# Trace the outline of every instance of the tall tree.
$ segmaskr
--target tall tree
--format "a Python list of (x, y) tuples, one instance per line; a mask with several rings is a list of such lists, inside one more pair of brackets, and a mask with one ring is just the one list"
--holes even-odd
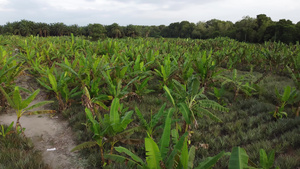
[(243, 19), (235, 23), (236, 30), (236, 34), (235, 38), (240, 41), (253, 42), (256, 40), (257, 32), (255, 30), (256, 26), (257, 28), (257, 23), (255, 19), (248, 16), (244, 16)]
[(92, 38), (92, 39), (105, 38), (106, 36), (106, 30), (103, 25), (94, 23), (95, 24), (89, 24), (87, 27), (89, 36), (93, 37)]
[(264, 14), (259, 14), (256, 19), (257, 23), (257, 29), (256, 27), (257, 35), (257, 39), (256, 41), (260, 43), (265, 41), (264, 37), (266, 29), (267, 29), (267, 27), (272, 25), (273, 23), (273, 22), (270, 17), (268, 17)]
[(107, 34), (108, 37), (115, 38), (119, 38), (123, 37), (124, 33), (122, 29), (117, 23), (114, 23), (111, 25), (106, 26)]
[(141, 33), (137, 26), (131, 24), (127, 26), (125, 30), (125, 35), (128, 37), (135, 37), (140, 36), (140, 32)]

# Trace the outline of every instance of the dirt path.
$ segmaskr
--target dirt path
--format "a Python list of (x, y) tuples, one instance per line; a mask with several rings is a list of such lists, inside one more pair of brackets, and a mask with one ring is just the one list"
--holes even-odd
[[(21, 116), (20, 122), (23, 128), (25, 128), (25, 136), (31, 138), (34, 145), (37, 150), (41, 151), (43, 156), (44, 162), (54, 169), (78, 169), (84, 167), (80, 167), (81, 162), (76, 153), (71, 153), (70, 150), (76, 146), (73, 140), (73, 134), (71, 130), (68, 126), (67, 122), (60, 119), (56, 116), (52, 117), (48, 114), (40, 115)], [(36, 89), (37, 87), (35, 80), (28, 76), (23, 76), (17, 79), (17, 85), (30, 89), (31, 88)], [(0, 115), (0, 124), (5, 124), (9, 125), (12, 121), (16, 121), (17, 117), (15, 112), (13, 110), (9, 110), (8, 113)], [(46, 95), (42, 90), (40, 92), (32, 104), (42, 101), (46, 100)], [(35, 109), (36, 110), (48, 110), (52, 108), (46, 105)], [(55, 148), (55, 151), (47, 151), (47, 149), (52, 149)]]

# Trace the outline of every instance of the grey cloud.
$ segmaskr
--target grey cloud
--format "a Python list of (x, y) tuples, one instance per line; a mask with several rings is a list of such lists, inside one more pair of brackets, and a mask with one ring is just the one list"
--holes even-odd
[(4, 6), (8, 9), (13, 9), (17, 11), (21, 10), (22, 11), (38, 10), (42, 8), (45, 4), (43, 5), (44, 4), (40, 1), (32, 0), (10, 0), (8, 4)]

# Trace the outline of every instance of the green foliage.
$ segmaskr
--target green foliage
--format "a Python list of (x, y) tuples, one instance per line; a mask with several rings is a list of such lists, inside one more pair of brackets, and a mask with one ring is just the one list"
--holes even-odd
[(197, 169), (209, 169), (213, 167), (219, 159), (225, 155), (227, 154), (223, 151), (218, 154), (212, 157), (209, 157), (205, 159), (205, 160), (200, 163), (199, 164), (196, 168)]
[[(294, 86), (298, 92), (297, 83), (290, 81), (297, 78), (298, 72), (299, 45), (268, 42), (258, 45), (243, 43), (227, 38), (219, 38), (206, 40), (150, 38), (144, 39), (104, 39), (94, 42), (77, 37), (75, 35), (70, 37), (26, 38), (5, 36), (0, 36), (2, 46), (0, 67), (2, 86), (9, 98), (20, 100), (20, 96), (14, 91), (15, 78), (11, 78), (15, 73), (4, 72), (14, 66), (11, 70), (22, 76), (28, 72), (39, 80), (41, 85), (49, 92), (53, 93), (65, 105), (66, 109), (63, 114), (75, 128), (77, 138), (82, 142), (89, 141), (77, 147), (91, 161), (88, 168), (110, 163), (103, 155), (106, 154), (115, 160), (119, 160), (122, 164), (127, 163), (129, 168), (147, 166), (147, 156), (144, 152), (145, 148), (133, 148), (130, 144), (143, 142), (145, 137), (154, 141), (146, 143), (151, 147), (157, 145), (161, 159), (158, 167), (165, 168), (194, 168), (201, 158), (213, 156), (224, 150), (241, 145), (247, 150), (249, 158), (254, 161), (259, 161), (259, 149), (264, 148), (267, 152), (273, 148), (280, 154), (273, 160), (283, 168), (295, 168), (299, 159), (295, 157), (287, 159), (288, 154), (296, 153), (299, 134), (297, 126), (299, 118), (291, 118), (291, 114), (299, 110), (299, 102), (296, 97), (286, 99), (289, 92), (293, 96)], [(247, 39), (255, 39), (255, 32), (243, 29), (241, 25), (251, 21), (251, 27), (257, 23), (249, 18), (239, 22), (240, 36)], [(278, 111), (285, 101), (284, 111), (289, 117), (278, 120), (274, 120), (268, 113), (278, 107)], [(218, 158), (209, 158), (216, 168), (225, 168), (228, 163), (228, 158), (221, 158), (217, 164), (213, 162)], [(125, 35), (121, 27), (115, 25), (112, 27), (117, 33), (108, 36), (117, 38)], [(119, 153), (126, 154), (126, 157), (113, 154), (115, 145), (126, 147), (128, 151), (121, 148)], [(205, 37), (202, 33), (203, 23), (200, 22), (194, 35)], [(225, 28), (225, 24), (215, 20), (208, 22), (211, 29), (215, 24)], [(217, 113), (229, 110), (220, 105), (230, 105), (230, 113)], [(0, 100), (2, 108), (6, 106), (6, 98)], [(222, 123), (215, 123), (201, 116), (206, 116)], [(186, 29), (189, 23), (184, 22), (174, 26), (182, 25)], [(256, 78), (262, 75), (270, 75), (262, 80)], [(170, 103), (158, 108), (169, 98)], [(278, 90), (278, 101), (274, 90), (277, 86)], [(100, 144), (100, 149), (88, 148)], [(24, 131), (18, 126), (16, 133)], [(221, 72), (224, 78), (216, 79)], [(264, 24), (260, 24), (259, 29), (263, 30)], [(216, 34), (225, 34), (220, 29)], [(238, 97), (234, 96), (243, 94), (247, 97)], [(133, 116), (133, 111), (134, 107), (137, 116)], [(172, 119), (167, 115), (172, 111)], [(186, 138), (182, 135), (187, 131)], [(111, 167), (118, 168), (114, 163)], [(290, 89), (283, 90), (288, 85)], [(135, 36), (132, 32), (127, 35)], [(15, 104), (21, 106), (20, 101)], [(84, 107), (88, 108), (84, 114)], [(290, 152), (291, 147), (296, 150)], [(125, 108), (122, 103), (130, 108)], [(249, 165), (254, 166), (249, 160)], [(231, 71), (220, 71), (226, 69)]]
[(11, 132), (14, 122), (15, 121), (11, 122), (11, 123), (7, 128), (6, 130), (5, 130), (3, 125), (1, 125), (0, 137), (2, 134), (3, 139), (4, 138), (8, 135), (12, 133), (12, 130)]
[(19, 88), (20, 87), (16, 86), (13, 93), (13, 96), (11, 97), (7, 94), (1, 86), (0, 87), (1, 93), (4, 95), (9, 104), (16, 112), (17, 116), (16, 129), (19, 127), (23, 128), (20, 126), (19, 120), (24, 113), (25, 112), (33, 109), (53, 102), (54, 101), (45, 101), (39, 102), (33, 105), (29, 106), (29, 105), (35, 98), (39, 92), (40, 91), (39, 89), (35, 91), (31, 94), (24, 100), (22, 98), (20, 94)]
[(260, 166), (264, 169), (270, 169), (273, 165), (275, 157), (275, 151), (273, 150), (268, 154), (270, 155), (267, 155), (264, 149), (260, 149)]
[[(232, 169), (230, 168), (234, 169), (253, 168), (257, 168), (257, 166), (249, 159), (248, 155), (245, 150), (245, 149), (238, 147), (234, 147), (232, 150), (230, 157), (228, 169)], [(271, 151), (269, 155), (267, 155), (264, 149), (260, 149), (259, 151), (260, 155), (260, 161), (259, 166), (264, 169), (268, 169), (273, 167), (274, 164), (275, 152), (274, 150)], [(253, 166), (249, 166), (248, 164), (249, 163)], [(276, 169), (279, 169), (279, 167), (276, 167)]]
[(273, 114), (273, 117), (277, 119), (278, 118), (282, 118), (284, 114), (286, 117), (288, 113), (284, 112), (284, 107), (288, 104), (292, 104), (300, 101), (300, 96), (299, 91), (294, 88), (293, 89), (289, 86), (286, 86), (283, 93), (284, 94), (280, 94), (276, 87), (276, 89), (275, 90), (277, 98), (279, 101), (279, 105), (277, 107), (275, 111), (269, 113)]
[(245, 149), (238, 147), (234, 147), (232, 150), (229, 162), (229, 164), (228, 168), (231, 169), (241, 169), (248, 168), (248, 160), (249, 158), (245, 150)]
[(164, 86), (167, 96), (175, 108), (179, 107), (178, 108), (184, 119), (187, 124), (191, 124), (191, 121), (193, 121), (195, 125), (196, 126), (197, 126), (197, 122), (195, 116), (195, 114), (197, 114), (201, 117), (203, 114), (219, 122), (221, 122), (222, 121), (207, 109), (211, 109), (221, 111), (228, 111), (228, 109), (220, 105), (216, 102), (208, 99), (204, 94), (204, 88), (200, 88), (198, 79), (192, 78), (188, 80), (188, 84), (182, 84), (179, 82), (173, 79), (173, 85), (174, 89), (172, 91), (166, 86)]
[(256, 91), (256, 89), (252, 87), (251, 83), (250, 83), (245, 80), (246, 76), (244, 76), (238, 77), (237, 71), (235, 68), (232, 73), (232, 77), (229, 78), (224, 76), (220, 76), (218, 77), (224, 80), (221, 85), (224, 86), (222, 85), (228, 84), (232, 84), (234, 87), (234, 99), (235, 101), (240, 91), (244, 92), (244, 93), (249, 96), (253, 95), (250, 93)]
[(159, 110), (159, 111), (152, 116), (151, 114), (151, 117), (150, 122), (147, 122), (144, 117), (143, 115), (137, 107), (136, 106), (135, 111), (138, 117), (140, 122), (140, 126), (144, 128), (146, 131), (148, 136), (151, 137), (152, 137), (154, 132), (157, 130), (158, 126), (157, 126), (159, 122), (160, 122), (162, 117), (164, 117), (167, 112), (168, 111), (164, 111), (164, 110), (166, 106), (166, 102)]
[(168, 85), (172, 78), (172, 76), (174, 76), (177, 70), (177, 63), (176, 65), (177, 60), (170, 61), (172, 60), (168, 54), (164, 59), (163, 64), (159, 63), (158, 64), (160, 65), (160, 69), (155, 69), (155, 71), (158, 77), (162, 78), (161, 83), (162, 86), (167, 85)]
[[(104, 157), (104, 144), (108, 142), (109, 143), (111, 144), (111, 150), (113, 150), (114, 145), (116, 142), (128, 139), (133, 134), (134, 130), (126, 130), (128, 124), (132, 121), (131, 117), (133, 113), (133, 111), (126, 112), (120, 119), (120, 113), (123, 109), (123, 105), (119, 103), (119, 99), (115, 98), (112, 103), (109, 114), (105, 114), (102, 118), (100, 113), (97, 113), (97, 117), (94, 117), (93, 114), (90, 109), (86, 108), (85, 107), (86, 117), (87, 117), (90, 130), (94, 133), (93, 137), (94, 141), (89, 141), (78, 145), (71, 150), (71, 151), (75, 151), (90, 147), (97, 145), (100, 147), (101, 153), (102, 162), (103, 166), (106, 163)], [(97, 118), (98, 120), (95, 119)]]

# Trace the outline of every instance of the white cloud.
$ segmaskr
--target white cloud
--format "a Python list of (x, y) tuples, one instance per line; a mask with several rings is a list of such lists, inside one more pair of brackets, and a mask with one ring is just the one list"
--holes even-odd
[(300, 0), (294, 0), (265, 0), (184, 0), (186, 1), (178, 0), (74, 0), (25, 0), (0, 0), (0, 24), (2, 25), (8, 22), (17, 21), (23, 19), (31, 20), (37, 22), (44, 22), (48, 23), (59, 22), (63, 22), (69, 25), (72, 24), (86, 25), (92, 23), (111, 24), (115, 22), (121, 25), (135, 24), (148, 25), (158, 25), (162, 24), (167, 25), (173, 22), (178, 22), (185, 20), (192, 22), (205, 21), (212, 19), (229, 20), (235, 22), (242, 19), (243, 16), (255, 17), (259, 14), (265, 14), (270, 17), (275, 21), (281, 19), (290, 19), (295, 23), (300, 21), (300, 16), (298, 10), (300, 7)]

